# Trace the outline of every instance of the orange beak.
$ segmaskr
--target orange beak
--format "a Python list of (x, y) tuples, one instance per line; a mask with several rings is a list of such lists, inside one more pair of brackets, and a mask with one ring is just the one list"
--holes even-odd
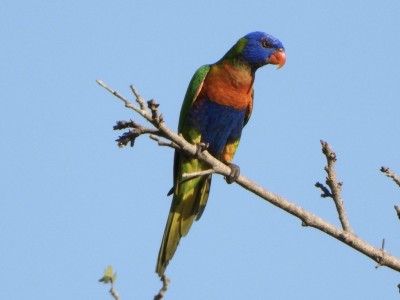
[(269, 60), (269, 64), (271, 64), (278, 65), (278, 69), (279, 69), (284, 66), (284, 65), (286, 61), (286, 55), (284, 49), (280, 48), (274, 54), (270, 56)]

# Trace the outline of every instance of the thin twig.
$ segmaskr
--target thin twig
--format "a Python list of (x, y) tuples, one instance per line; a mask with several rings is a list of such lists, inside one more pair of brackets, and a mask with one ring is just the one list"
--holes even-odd
[(393, 172), (387, 167), (382, 166), (380, 169), (381, 172), (385, 173), (386, 176), (390, 178), (400, 187), (400, 178)]
[(140, 109), (143, 111), (146, 111), (146, 107), (145, 100), (142, 98), (133, 85), (130, 85), (130, 88), (132, 92), (135, 96), (136, 98), (136, 102), (140, 105)]
[(109, 291), (112, 296), (115, 300), (120, 300), (119, 294), (118, 293), (114, 288), (113, 282), (112, 284), (111, 282), (111, 287), (110, 291)]
[(147, 110), (145, 109), (141, 109), (142, 106), (141, 101), (143, 101), (142, 97), (138, 94), (136, 92), (135, 97), (136, 95), (136, 101), (140, 104), (140, 108), (134, 105), (124, 97), (117, 91), (112, 89), (106, 85), (103, 81), (99, 80), (95, 81), (102, 87), (122, 101), (124, 102), (125, 106), (126, 107), (132, 109), (143, 117), (148, 121), (154, 125), (154, 121), (153, 121), (151, 116)]
[[(400, 178), (393, 172), (387, 167), (382, 166), (380, 169), (381, 172), (385, 173), (386, 176), (390, 178), (400, 187)], [(394, 208), (399, 219), (400, 219), (400, 207), (399, 205), (395, 205)]]
[(212, 169), (207, 169), (209, 170), (199, 171), (200, 172), (184, 173), (182, 175), (182, 179), (191, 179), (197, 177), (212, 174), (216, 172)]
[(175, 149), (179, 149), (181, 148), (172, 142), (166, 142), (157, 137), (155, 134), (150, 134), (151, 135), (149, 137), (153, 140), (157, 142), (159, 146), (165, 146)]
[(113, 90), (107, 86), (104, 82), (100, 80), (96, 80), (97, 83), (111, 93), (119, 99), (123, 101), (124, 102), (126, 107), (130, 107), (130, 108), (134, 107), (128, 100), (121, 95), (118, 91), (114, 90)]
[(154, 296), (154, 300), (159, 300), (163, 298), (167, 290), (168, 286), (170, 282), (170, 279), (169, 279), (164, 275), (163, 274), (160, 280), (161, 280), (163, 284), (162, 287), (157, 295)]
[(346, 232), (352, 232), (348, 218), (346, 213), (341, 195), (341, 190), (343, 183), (338, 182), (335, 170), (334, 165), (337, 159), (335, 154), (328, 143), (321, 140), (320, 142), (322, 146), (322, 151), (325, 156), (327, 161), (327, 165), (325, 168), (327, 175), (326, 179), (326, 183), (329, 187), (331, 191), (331, 196), (334, 201), (342, 227)]

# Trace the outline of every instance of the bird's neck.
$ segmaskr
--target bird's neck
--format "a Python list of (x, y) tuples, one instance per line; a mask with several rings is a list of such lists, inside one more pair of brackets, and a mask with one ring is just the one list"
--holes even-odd
[(235, 107), (233, 108), (242, 110), (246, 108), (252, 100), (252, 88), (254, 80), (254, 73), (249, 66), (236, 61), (233, 64), (231, 60), (223, 60), (212, 66), (204, 82), (204, 91), (209, 99), (220, 104)]
[(224, 75), (227, 84), (231, 84), (235, 88), (241, 89), (250, 92), (254, 83), (255, 73), (250, 66), (239, 59), (234, 60), (224, 60), (220, 65), (220, 72)]

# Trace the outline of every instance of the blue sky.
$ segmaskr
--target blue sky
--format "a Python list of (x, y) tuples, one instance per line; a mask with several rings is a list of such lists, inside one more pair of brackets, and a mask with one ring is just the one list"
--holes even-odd
[[(147, 138), (138, 139), (135, 148), (118, 149), (114, 141), (119, 133), (111, 131), (115, 120), (138, 118), (94, 82), (100, 79), (130, 98), (129, 84), (134, 84), (145, 98), (157, 100), (169, 126), (176, 129), (181, 102), (191, 76), (200, 65), (217, 61), (240, 37), (254, 30), (265, 31), (279, 38), (286, 47), (287, 63), (280, 71), (268, 66), (258, 71), (255, 86), (255, 105), (252, 118), (246, 127), (235, 160), (244, 174), (258, 183), (332, 222), (339, 225), (332, 201), (321, 198), (313, 183), (324, 180), (324, 158), (321, 153), (319, 139), (328, 140), (338, 155), (337, 174), (344, 183), (343, 196), (351, 224), (359, 236), (377, 247), (385, 237), (387, 251), (400, 256), (399, 225), (392, 206), (400, 201), (400, 189), (378, 171), (381, 165), (389, 166), (400, 175), (399, 102), (400, 5), (398, 1), (244, 1), (177, 1), (170, 3), (163, 1), (53, 1), (37, 2), (5, 0), (0, 13), (1, 60), (0, 87), (2, 106), (0, 113), (1, 156), (0, 265), (0, 299), (110, 299), (106, 287), (97, 282), (106, 266), (112, 264), (118, 273), (116, 287), (123, 299), (151, 299), (160, 287), (154, 268), (170, 204), (166, 194), (172, 183), (172, 151), (157, 146)], [(300, 221), (252, 195), (235, 185), (229, 185), (215, 176), (206, 212), (182, 242), (166, 273), (172, 280), (166, 299), (398, 299), (399, 274), (386, 268), (375, 269), (374, 262), (314, 229), (301, 227)]]

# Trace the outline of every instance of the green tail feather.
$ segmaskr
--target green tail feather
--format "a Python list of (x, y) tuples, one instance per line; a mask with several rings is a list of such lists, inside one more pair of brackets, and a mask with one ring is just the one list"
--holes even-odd
[[(170, 211), (168, 218), (159, 252), (157, 264), (156, 268), (156, 272), (159, 276), (163, 275), (168, 264), (175, 252), (182, 236), (187, 235), (194, 221), (200, 219), (206, 205), (208, 198), (211, 182), (211, 175), (199, 177), (181, 183), (176, 187)], [(195, 164), (198, 168), (200, 166), (196, 163)]]

